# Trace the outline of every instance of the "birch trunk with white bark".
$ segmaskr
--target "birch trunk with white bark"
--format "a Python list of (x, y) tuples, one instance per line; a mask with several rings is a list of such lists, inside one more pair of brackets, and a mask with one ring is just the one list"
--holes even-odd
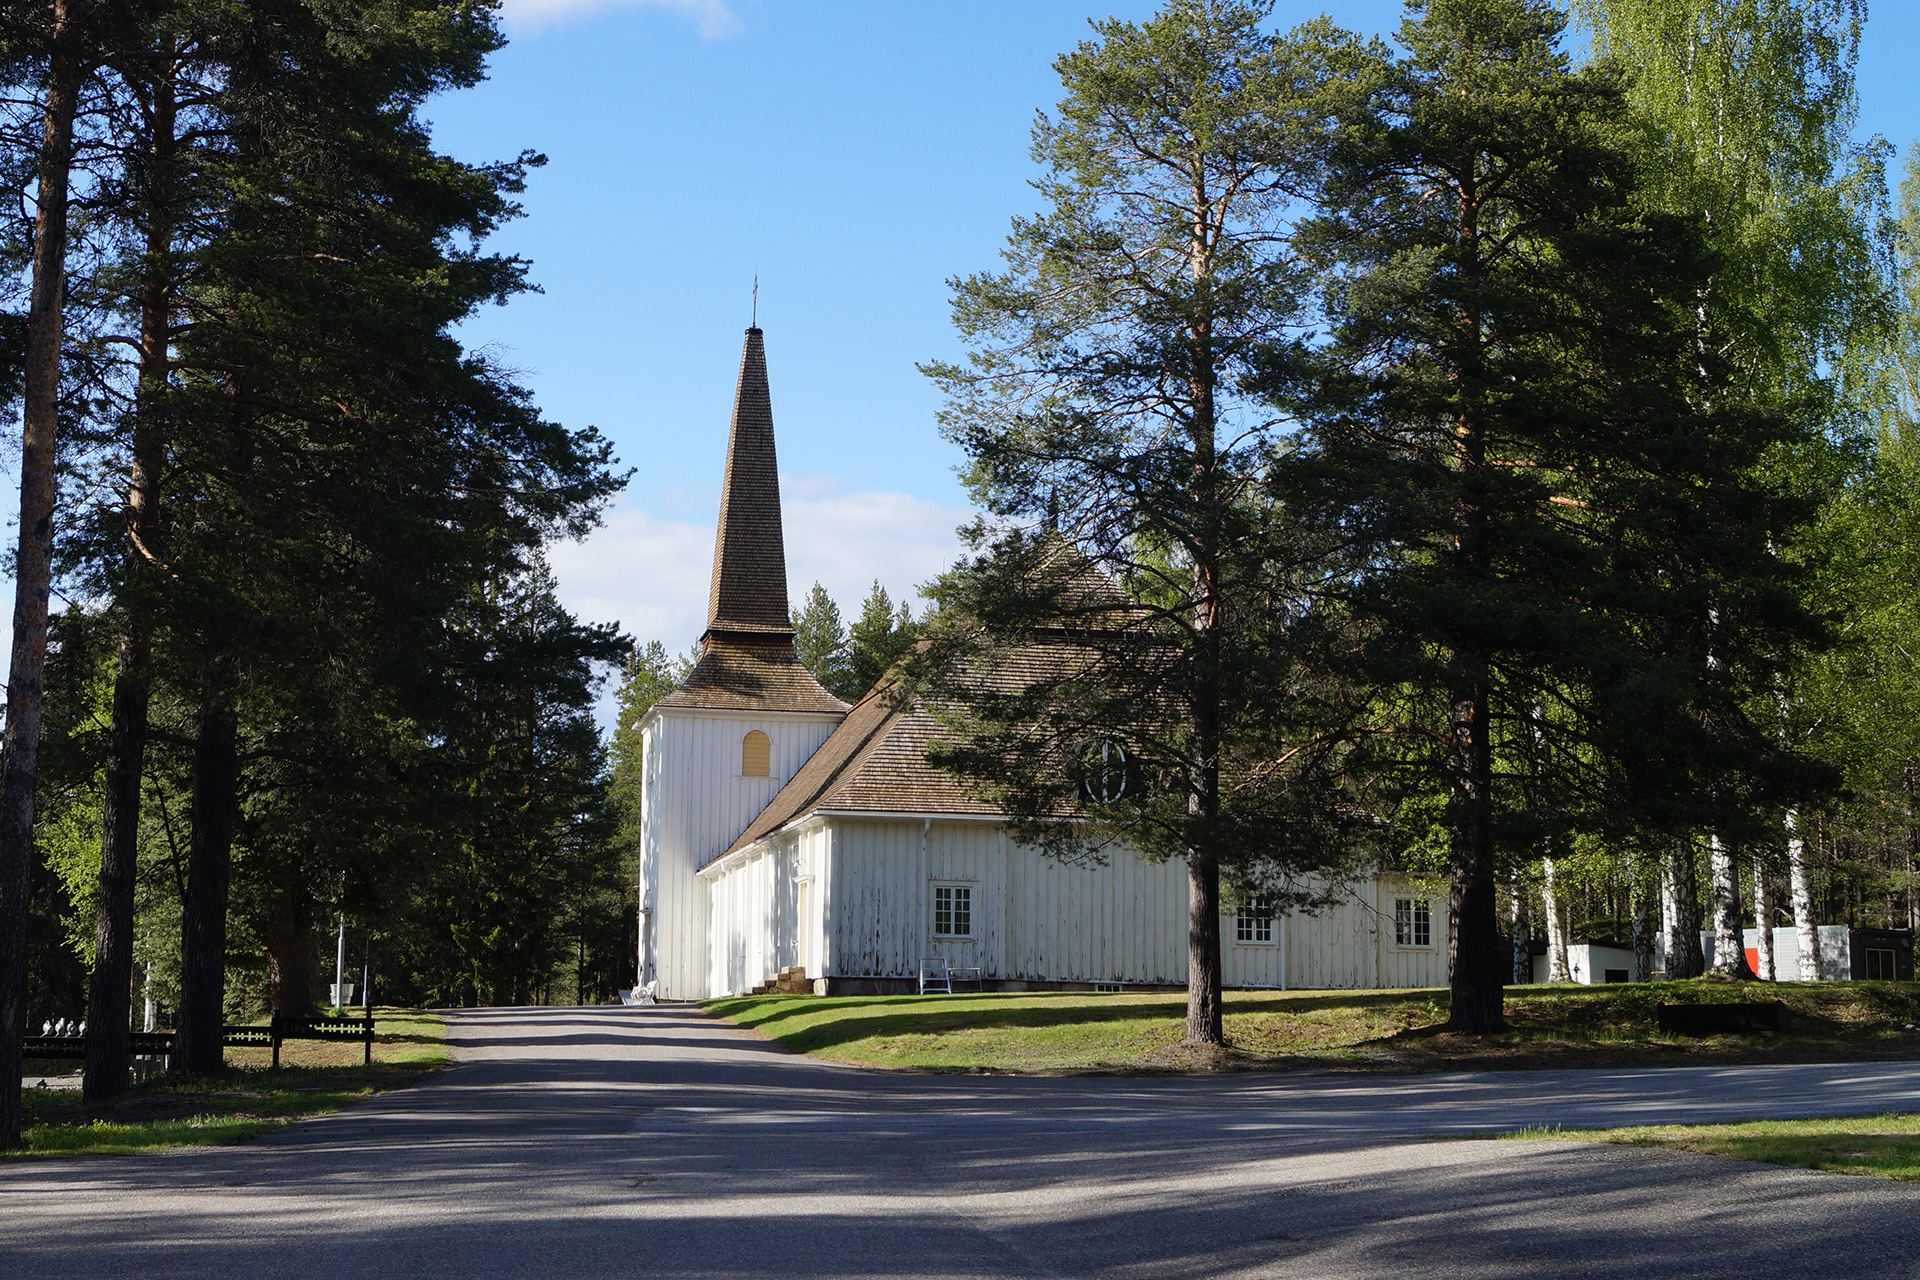
[(1554, 859), (1545, 857), (1542, 862), (1543, 872), (1542, 894), (1548, 947), (1548, 980), (1553, 983), (1570, 981), (1564, 906), (1558, 893)]
[(1788, 857), (1790, 898), (1799, 955), (1799, 981), (1816, 982), (1821, 980), (1818, 931), (1812, 901), (1805, 846), (1801, 834), (1797, 811), (1788, 810), (1785, 820)]
[(1751, 979), (1754, 975), (1746, 960), (1741, 912), (1741, 895), (1735, 854), (1731, 846), (1717, 834), (1709, 837), (1710, 869), (1714, 938), (1714, 957), (1709, 971), (1723, 977)]

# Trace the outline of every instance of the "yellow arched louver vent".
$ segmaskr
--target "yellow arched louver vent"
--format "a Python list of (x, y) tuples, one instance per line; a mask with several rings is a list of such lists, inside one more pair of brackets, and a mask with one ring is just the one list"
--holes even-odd
[(741, 775), (751, 777), (770, 777), (770, 738), (763, 732), (755, 730), (747, 733), (743, 739)]

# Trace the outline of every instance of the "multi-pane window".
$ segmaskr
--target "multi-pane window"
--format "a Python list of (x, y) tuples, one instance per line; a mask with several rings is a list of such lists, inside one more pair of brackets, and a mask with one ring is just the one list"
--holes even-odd
[(1250, 898), (1240, 907), (1236, 919), (1236, 942), (1250, 944), (1271, 944), (1274, 940), (1274, 906), (1269, 898)]
[(933, 891), (934, 935), (941, 937), (971, 937), (971, 886), (959, 885), (937, 885)]
[(1395, 899), (1394, 919), (1395, 923), (1395, 944), (1399, 946), (1420, 947), (1430, 947), (1432, 943), (1431, 910), (1429, 900), (1424, 898), (1399, 897)]
[(1864, 954), (1864, 977), (1869, 980), (1893, 980), (1897, 977), (1896, 968), (1896, 953), (1893, 949), (1867, 948)]

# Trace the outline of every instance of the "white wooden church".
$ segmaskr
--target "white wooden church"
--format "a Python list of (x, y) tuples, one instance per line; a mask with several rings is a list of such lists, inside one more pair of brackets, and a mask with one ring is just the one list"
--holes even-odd
[[(1100, 868), (1062, 865), (1010, 839), (1002, 817), (925, 759), (936, 722), (877, 693), (851, 708), (826, 692), (796, 657), (789, 613), (775, 448), (762, 330), (747, 329), (731, 424), (705, 633), (698, 662), (682, 685), (642, 719), (645, 779), (639, 872), (640, 982), (665, 1000), (742, 994), (786, 969), (798, 969), (820, 995), (912, 991), (923, 956), (978, 968), (988, 990), (1184, 985), (1186, 962), (1186, 873), (1178, 861), (1153, 864), (1121, 852)], [(1274, 913), (1255, 901), (1222, 920), (1226, 983), (1238, 987), (1345, 988), (1439, 986), (1446, 984), (1447, 904), (1410, 881), (1383, 875), (1352, 886), (1337, 905), (1311, 914)]]

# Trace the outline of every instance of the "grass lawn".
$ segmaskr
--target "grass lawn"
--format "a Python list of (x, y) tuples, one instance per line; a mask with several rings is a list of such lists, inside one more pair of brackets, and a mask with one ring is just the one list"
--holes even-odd
[(335, 1111), (374, 1093), (413, 1083), (450, 1062), (442, 1019), (434, 1014), (398, 1009), (375, 1009), (376, 1036), (371, 1067), (362, 1066), (363, 1044), (295, 1041), (283, 1044), (280, 1069), (271, 1069), (269, 1048), (230, 1048), (225, 1052), (229, 1070), (214, 1078), (155, 1076), (119, 1097), (92, 1106), (83, 1102), (77, 1089), (29, 1089), (24, 1096), (26, 1126), (21, 1147), (0, 1153), (0, 1158), (119, 1154), (162, 1147), (217, 1144), (245, 1140), (308, 1116)]
[[(1101, 994), (1080, 992), (876, 997), (757, 996), (706, 1001), (708, 1012), (770, 1036), (794, 1050), (869, 1066), (932, 1071), (1157, 1071), (1297, 1068), (1382, 1070), (1920, 1058), (1920, 986), (1914, 983), (1742, 984), (1706, 979), (1678, 983), (1515, 987), (1507, 991), (1508, 1033), (1467, 1038), (1438, 1030), (1447, 1013), (1446, 991), (1230, 992), (1225, 996), (1227, 1051), (1209, 1054), (1183, 1048), (1184, 993)], [(1666, 1037), (1656, 1030), (1656, 1007), (1667, 1002), (1728, 1002), (1778, 998), (1793, 1010), (1795, 1030), (1785, 1035)]]
[(1567, 1139), (1680, 1149), (1714, 1155), (1832, 1172), (1920, 1181), (1920, 1114), (1889, 1114), (1877, 1116), (1679, 1126), (1647, 1126), (1605, 1130), (1531, 1130), (1506, 1136), (1524, 1139)]

